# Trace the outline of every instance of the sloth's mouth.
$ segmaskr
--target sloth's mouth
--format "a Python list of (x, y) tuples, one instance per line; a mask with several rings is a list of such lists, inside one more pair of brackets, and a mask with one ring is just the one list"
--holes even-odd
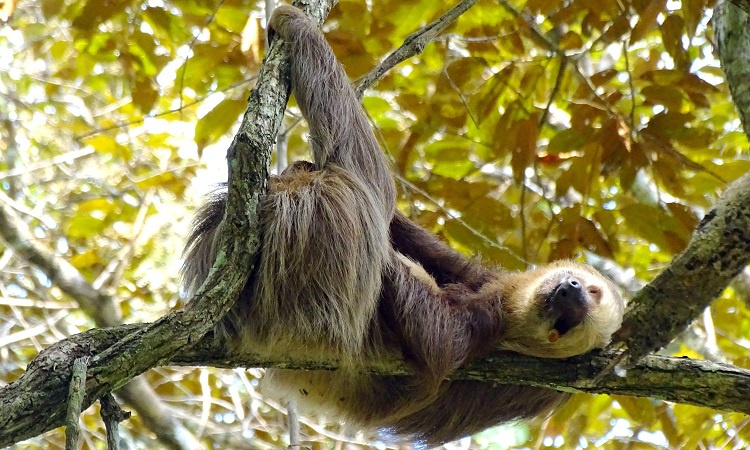
[(553, 323), (549, 336), (550, 342), (554, 342), (576, 326), (583, 322), (587, 312), (588, 306), (586, 293), (583, 288), (581, 282), (576, 278), (572, 276), (567, 276), (546, 296), (544, 308), (547, 313), (551, 316)]

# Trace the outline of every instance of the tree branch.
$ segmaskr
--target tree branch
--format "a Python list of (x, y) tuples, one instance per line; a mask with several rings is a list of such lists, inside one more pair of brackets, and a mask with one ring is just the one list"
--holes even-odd
[[(750, 371), (729, 365), (679, 358), (646, 356), (622, 376), (613, 373), (596, 382), (598, 374), (616, 358), (617, 352), (596, 352), (569, 359), (541, 359), (500, 351), (455, 372), (451, 378), (455, 380), (469, 380), (539, 386), (571, 392), (602, 393), (648, 397), (730, 411), (750, 413)], [(63, 425), (66, 398), (72, 363), (78, 357), (97, 354), (126, 337), (148, 327), (146, 323), (103, 329), (94, 329), (68, 338), (43, 351), (29, 366), (26, 373), (18, 380), (0, 389), (0, 404), (5, 405), (0, 411), (0, 446), (5, 446)], [(337, 366), (333, 359), (304, 360), (281, 358), (275, 360), (263, 359), (249, 354), (243, 355), (228, 353), (226, 345), (209, 335), (192, 346), (184, 348), (160, 365), (198, 366), (203, 365), (224, 368), (249, 367), (272, 367), (308, 370), (335, 370)], [(373, 361), (362, 369), (376, 374), (402, 376), (411, 374), (410, 367), (398, 360)], [(44, 398), (32, 408), (20, 410), (15, 399), (44, 391)], [(101, 381), (94, 379), (87, 382), (84, 408), (95, 401)]]
[[(742, 369), (715, 363), (650, 356), (631, 368), (624, 377), (608, 373), (597, 385), (594, 381), (597, 373), (612, 362), (613, 352), (602, 355), (595, 354), (569, 360), (538, 360), (510, 354), (495, 355), (458, 372), (455, 376), (477, 380), (538, 385), (566, 390), (646, 396), (734, 411), (750, 412), (750, 373)], [(657, 341), (632, 324), (649, 323), (641, 317), (654, 317), (665, 322), (666, 333), (653, 327), (645, 329), (663, 341), (685, 324), (729, 282), (738, 268), (744, 267), (750, 241), (747, 209), (750, 204), (749, 174), (728, 190), (711, 213), (704, 219), (685, 253), (640, 293), (626, 323), (625, 331), (635, 331), (627, 342), (641, 343), (641, 350)], [(38, 356), (30, 365), (22, 378), (0, 390), (0, 404), (10, 405), (0, 411), (0, 445), (6, 445), (61, 425), (72, 362), (76, 357), (89, 355), (101, 360), (101, 355), (125, 339), (140, 336), (155, 326), (151, 324), (93, 330), (60, 342)], [(334, 364), (317, 361), (271, 361), (225, 354), (223, 345), (208, 338), (172, 357), (159, 359), (158, 364), (211, 365), (219, 367), (253, 366), (313, 369), (335, 369)], [(86, 406), (104, 394), (115, 381), (122, 378), (121, 373), (114, 369), (114, 378), (90, 377), (86, 386)], [(402, 375), (410, 373), (404, 364), (392, 362), (375, 362), (369, 369), (375, 372)], [(669, 311), (667, 319), (658, 310)], [(176, 326), (185, 326), (185, 322), (177, 322)], [(655, 308), (657, 298), (661, 308)]]
[(78, 270), (67, 261), (57, 255), (50, 249), (38, 242), (24, 221), (14, 208), (15, 202), (0, 190), (0, 238), (20, 257), (39, 269), (65, 293), (74, 299), (85, 313), (94, 320), (98, 326), (113, 326), (121, 323), (121, 314), (112, 297), (95, 288), (82, 276)]
[[(745, 14), (750, 16), (750, 0), (730, 0), (730, 3), (734, 5), (737, 8), (742, 10)], [(739, 17), (740, 20), (743, 20), (743, 18)], [(747, 20), (746, 17), (744, 20)]]
[(81, 406), (83, 402), (85, 381), (86, 377), (86, 370), (88, 362), (88, 357), (81, 357), (75, 359), (72, 366), (72, 373), (71, 380), (69, 384), (69, 393), (67, 401), (66, 420), (65, 418), (66, 428), (66, 450), (74, 450), (78, 448), (79, 437), (80, 433), (80, 415), (82, 410)]
[[(696, 318), (750, 262), (750, 174), (746, 174), (728, 187), (712, 210), (704, 217), (685, 251), (673, 260), (670, 266), (636, 295), (631, 303), (623, 324), (613, 341), (623, 341), (626, 351), (620, 356), (626, 364), (631, 364), (647, 354), (666, 345)], [(747, 1), (722, 1), (716, 8), (714, 23), (718, 46), (718, 55), (727, 77), (727, 81), (747, 134), (750, 121), (750, 61), (750, 16), (737, 8), (736, 4), (747, 4)]]
[(733, 101), (736, 106), (746, 133), (750, 130), (750, 84), (749, 80), (750, 74), (750, 26), (750, 0), (732, 0), (731, 2), (723, 1), (715, 8), (714, 27), (717, 45), (717, 52), (722, 68), (726, 75), (729, 88)]
[(416, 32), (408, 36), (400, 47), (386, 57), (385, 60), (365, 75), (355, 88), (355, 92), (358, 98), (361, 99), (365, 90), (371, 86), (379, 80), (391, 69), (402, 62), (422, 52), (427, 44), (431, 42), (461, 15), (474, 5), (479, 0), (462, 0), (452, 8), (435, 21)]
[(614, 342), (623, 341), (626, 349), (622, 359), (628, 363), (636, 362), (642, 357), (664, 346), (698, 317), (701, 313), (750, 262), (750, 174), (746, 174), (728, 188), (711, 211), (704, 217), (685, 251), (673, 260), (669, 267), (636, 294), (630, 304), (622, 326), (615, 337)]
[[(121, 324), (121, 312), (113, 297), (101, 289), (96, 288), (72, 265), (49, 248), (38, 242), (24, 220), (15, 209), (15, 202), (0, 190), (0, 237), (14, 253), (38, 269), (67, 295), (72, 298), (87, 315), (100, 327), (113, 326)], [(162, 402), (148, 383), (140, 379), (136, 379), (116, 391), (117, 395), (122, 398), (143, 417), (149, 417), (153, 419), (145, 422), (163, 444), (169, 448), (177, 450), (198, 448), (200, 443)]]
[[(272, 145), (281, 122), (290, 90), (286, 61), (278, 41), (272, 43), (259, 75), (257, 84), (250, 95), (249, 104), (238, 132), (228, 150), (229, 181), (226, 213), (219, 230), (219, 251), (209, 275), (186, 309), (168, 314), (146, 327), (131, 334), (92, 358), (87, 387), (93, 387), (92, 398), (98, 398), (169, 357), (182, 347), (198, 341), (227, 313), (240, 293), (254, 267), (255, 256), (259, 245), (257, 221), (259, 199), (266, 189)], [(323, 1), (310, 1), (307, 9), (321, 20), (330, 9), (330, 3)]]
[[(20, 379), (0, 389), (0, 445), (7, 445), (51, 429), (63, 423), (65, 403), (73, 359), (92, 355), (84, 407), (142, 371), (159, 364), (275, 367), (326, 370), (336, 369), (333, 361), (262, 360), (248, 355), (225, 354), (225, 346), (204, 335), (230, 306), (251, 271), (257, 239), (254, 229), (257, 200), (265, 185), (270, 151), (289, 91), (288, 80), (284, 78), (285, 64), (277, 45), (272, 44), (241, 128), (229, 151), (230, 182), (227, 218), (219, 235), (226, 237), (214, 268), (193, 304), (186, 311), (169, 314), (155, 323), (92, 330), (59, 342), (39, 355)], [(611, 372), (599, 377), (602, 368), (609, 367), (616, 356), (615, 352), (594, 353), (567, 360), (542, 360), (509, 353), (497, 353), (456, 372), (453, 378), (541, 386), (564, 390), (645, 396), (733, 411), (750, 412), (750, 371), (727, 365), (701, 361), (653, 356), (641, 357), (666, 343), (700, 313), (747, 263), (750, 253), (750, 178), (748, 174), (727, 190), (715, 207), (703, 220), (688, 248), (670, 267), (636, 296), (619, 337), (627, 346), (626, 354), (634, 364), (622, 377)], [(379, 374), (408, 375), (411, 371), (399, 361), (376, 361), (364, 369)], [(331, 7), (326, 1), (315, 3), (316, 15), (321, 20)]]

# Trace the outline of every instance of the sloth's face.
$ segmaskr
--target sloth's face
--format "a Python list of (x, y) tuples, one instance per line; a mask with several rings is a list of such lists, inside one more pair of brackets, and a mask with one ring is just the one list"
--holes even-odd
[(523, 317), (517, 317), (527, 325), (524, 333), (519, 332), (516, 323), (508, 328), (516, 331), (509, 334), (504, 347), (521, 353), (544, 357), (567, 357), (584, 353), (594, 348), (602, 347), (609, 343), (613, 333), (620, 327), (624, 310), (624, 301), (610, 281), (589, 266), (567, 261), (561, 261), (520, 274), (522, 281), (517, 287), (520, 295), (524, 297), (524, 304), (521, 309)]
[(577, 271), (566, 269), (562, 269), (550, 273), (542, 282), (534, 295), (541, 314), (553, 323), (549, 335), (549, 340), (553, 343), (573, 329), (583, 323), (589, 311), (601, 304), (603, 295), (603, 287), (601, 281), (587, 273), (577, 273)]

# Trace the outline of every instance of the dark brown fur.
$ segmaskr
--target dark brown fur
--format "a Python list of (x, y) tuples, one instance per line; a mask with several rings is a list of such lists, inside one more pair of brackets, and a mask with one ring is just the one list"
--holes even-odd
[[(261, 206), (262, 246), (258, 268), (234, 308), (217, 329), (240, 351), (247, 350), (267, 355), (334, 356), (341, 358), (341, 369), (332, 373), (269, 369), (264, 379), (264, 392), (280, 400), (296, 400), (302, 411), (328, 415), (361, 427), (385, 430), (397, 438), (425, 441), (429, 446), (446, 442), (503, 422), (547, 414), (566, 398), (566, 394), (542, 388), (444, 380), (453, 370), (497, 347), (545, 357), (567, 357), (606, 344), (620, 322), (624, 304), (608, 281), (590, 267), (565, 261), (522, 273), (489, 269), (453, 250), (395, 210), (395, 188), (388, 166), (344, 73), (321, 34), (300, 10), (284, 5), (274, 12), (269, 29), (287, 42), (291, 60), (291, 78), (297, 101), (310, 127), (314, 163), (298, 162), (271, 181)], [(224, 214), (225, 193), (217, 193), (199, 212), (187, 251), (184, 274), (188, 288), (193, 289), (204, 281), (215, 255), (216, 229)], [(411, 363), (418, 375), (407, 378), (371, 376), (357, 371), (357, 363), (384, 356), (398, 356)], [(582, 287), (574, 303), (559, 288), (566, 282)]]

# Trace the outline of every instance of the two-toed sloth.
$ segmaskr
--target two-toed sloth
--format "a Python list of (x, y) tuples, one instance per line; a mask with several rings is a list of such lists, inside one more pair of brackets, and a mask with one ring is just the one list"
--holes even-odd
[[(484, 266), (454, 250), (395, 210), (396, 191), (390, 169), (344, 72), (316, 26), (298, 9), (282, 5), (272, 14), (268, 33), (282, 37), (290, 53), (293, 93), (309, 125), (313, 162), (298, 162), (271, 180), (260, 207), (261, 247), (257, 270), (250, 278), (239, 301), (217, 329), (234, 348), (272, 356), (339, 357), (339, 371), (267, 370), (263, 383), (266, 394), (282, 401), (295, 400), (302, 411), (332, 417), (360, 427), (385, 430), (392, 436), (434, 445), (450, 441), (502, 422), (547, 414), (567, 396), (551, 389), (470, 381), (449, 381), (445, 378), (459, 367), (499, 347), (538, 357), (564, 358), (606, 345), (621, 323), (624, 302), (611, 283), (591, 267), (573, 262), (557, 262), (524, 272), (511, 272)], [(184, 276), (188, 288), (194, 289), (203, 282), (216, 254), (217, 228), (224, 214), (226, 193), (217, 193), (199, 212), (185, 253)], [(415, 375), (408, 377), (375, 376), (358, 371), (358, 364), (386, 356), (402, 358), (412, 365)]]

